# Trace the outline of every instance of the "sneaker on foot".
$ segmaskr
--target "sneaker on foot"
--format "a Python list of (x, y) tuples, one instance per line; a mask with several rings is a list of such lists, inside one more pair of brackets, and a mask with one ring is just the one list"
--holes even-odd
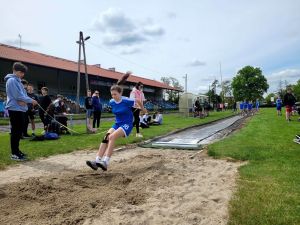
[(143, 138), (143, 135), (139, 133), (138, 134), (137, 132), (136, 137)]
[(294, 139), (293, 141), (298, 144), (300, 144), (300, 139)]
[(11, 160), (19, 161), (23, 161), (26, 159), (20, 155), (12, 154), (11, 156)]
[(26, 134), (22, 136), (24, 137), (22, 138), (27, 139), (32, 137), (27, 134)]
[(100, 167), (103, 171), (107, 171), (107, 165), (105, 161), (101, 161), (98, 163), (96, 163), (98, 167)]
[(86, 164), (91, 168), (94, 170), (97, 170), (98, 169), (98, 165), (97, 165), (96, 161), (86, 161)]
[(297, 134), (296, 137), (298, 139), (300, 139), (300, 134)]
[(20, 151), (19, 152), (19, 156), (23, 157), (25, 160), (27, 157), (28, 156), (24, 153)]

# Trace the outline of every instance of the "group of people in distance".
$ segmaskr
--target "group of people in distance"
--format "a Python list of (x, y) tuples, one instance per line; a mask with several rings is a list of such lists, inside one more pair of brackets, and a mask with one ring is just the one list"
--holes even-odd
[(259, 111), (259, 109), (260, 105), (259, 100), (256, 100), (255, 104), (254, 106), (252, 101), (247, 102), (249, 101), (240, 102), (239, 105), (240, 114), (243, 116), (249, 115), (253, 115), (254, 113)]
[[(140, 113), (148, 114), (148, 112), (144, 107), (143, 102), (145, 99), (142, 89), (144, 85), (140, 82), (136, 84), (130, 95), (130, 98), (123, 96), (123, 89), (121, 85), (124, 84), (131, 73), (129, 70), (117, 83), (116, 85), (111, 86), (110, 90), (112, 99), (109, 102), (109, 104), (115, 117), (115, 122), (105, 135), (99, 147), (95, 160), (86, 161), (87, 165), (94, 170), (100, 168), (105, 171), (107, 170), (110, 162), (110, 159), (113, 153), (113, 150), (116, 140), (122, 137), (128, 137), (130, 134), (134, 126), (136, 127), (136, 137), (142, 137), (139, 130), (140, 126)], [(162, 123), (162, 116), (160, 120)]]

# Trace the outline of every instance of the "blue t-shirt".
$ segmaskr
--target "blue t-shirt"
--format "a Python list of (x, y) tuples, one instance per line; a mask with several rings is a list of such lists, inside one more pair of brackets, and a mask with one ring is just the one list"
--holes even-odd
[(122, 96), (121, 101), (119, 102), (117, 102), (113, 99), (110, 100), (109, 104), (112, 108), (112, 111), (115, 116), (115, 122), (118, 124), (132, 124), (133, 122), (133, 116), (132, 107), (133, 107), (135, 102), (134, 99), (132, 99)]
[(282, 100), (281, 99), (277, 99), (276, 101), (276, 105), (277, 107), (281, 107), (282, 105)]
[(250, 103), (248, 105), (248, 110), (252, 110), (253, 109), (253, 105), (254, 104)]
[(244, 108), (244, 104), (242, 103), (240, 103), (240, 110), (243, 110)]

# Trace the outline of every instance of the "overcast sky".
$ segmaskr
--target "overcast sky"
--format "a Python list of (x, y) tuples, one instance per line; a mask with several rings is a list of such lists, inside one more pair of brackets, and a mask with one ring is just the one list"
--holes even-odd
[(69, 0), (8, 0), (1, 0), (0, 27), (0, 42), (12, 45), (19, 46), (18, 34), (22, 35), (22, 47), (35, 51), (76, 61), (78, 57), (78, 47), (75, 43), (79, 35), (79, 31), (83, 31), (85, 36), (92, 36), (86, 44), (87, 64), (101, 64), (103, 68), (113, 67), (122, 72), (130, 70), (137, 75), (152, 79), (159, 80), (163, 76), (172, 76), (177, 78), (184, 87), (183, 75), (188, 74), (188, 91), (195, 93), (208, 91), (208, 85), (216, 78), (220, 80), (220, 61), (222, 66), (223, 80), (231, 79), (239, 69), (247, 65), (260, 67), (271, 86), (269, 92), (277, 89), (279, 80), (286, 80), (291, 84), (300, 78), (300, 0), (294, 0), (190, 0), (154, 0), (150, 1), (136, 0), (115, 0), (105, 1), (89, 0), (85, 1)]

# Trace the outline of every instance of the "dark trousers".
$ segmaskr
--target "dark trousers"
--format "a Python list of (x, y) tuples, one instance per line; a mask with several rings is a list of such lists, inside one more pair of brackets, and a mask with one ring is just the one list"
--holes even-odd
[(134, 118), (133, 126), (137, 127), (136, 128), (136, 132), (139, 133), (139, 129), (140, 119), (139, 117), (140, 113), (140, 109), (135, 108), (131, 109), (133, 110), (133, 114)]
[(45, 113), (43, 111), (39, 111), (39, 116), (45, 128), (46, 124), (47, 125), (45, 121)]
[(11, 126), (11, 134), (10, 138), (11, 152), (12, 154), (19, 155), (19, 143), (21, 138), (24, 125), (24, 120), (25, 116), (23, 115), (26, 113), (19, 111), (15, 111), (9, 110), (9, 114)]
[(27, 133), (29, 122), (29, 112), (28, 111), (24, 113), (24, 119), (23, 128), (22, 132), (23, 136), (27, 136), (29, 134)]
[(98, 129), (100, 125), (101, 111), (94, 111), (93, 126), (94, 129), (96, 127), (96, 123), (97, 123), (97, 127)]

